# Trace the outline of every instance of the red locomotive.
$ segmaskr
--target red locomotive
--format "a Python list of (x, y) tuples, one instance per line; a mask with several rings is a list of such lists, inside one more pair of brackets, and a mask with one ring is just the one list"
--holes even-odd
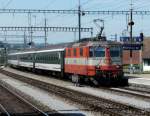
[(86, 41), (84, 42), (76, 43), (71, 46), (72, 47), (67, 47), (65, 50), (65, 65), (64, 72), (69, 75), (70, 75), (72, 79), (75, 78), (79, 78), (82, 80), (89, 80), (93, 82), (94, 84), (98, 84), (98, 83), (102, 84), (119, 83), (125, 81), (125, 80), (123, 77), (122, 57), (122, 48), (121, 44), (117, 42), (107, 41)]

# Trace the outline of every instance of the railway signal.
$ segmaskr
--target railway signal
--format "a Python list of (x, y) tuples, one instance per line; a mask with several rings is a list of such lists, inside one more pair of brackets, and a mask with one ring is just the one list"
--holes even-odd
[(140, 38), (143, 43), (144, 40), (144, 35), (141, 31), (140, 36)]

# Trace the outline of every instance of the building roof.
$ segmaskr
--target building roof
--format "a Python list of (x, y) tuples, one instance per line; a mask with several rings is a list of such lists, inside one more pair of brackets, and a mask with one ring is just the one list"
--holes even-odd
[(150, 59), (150, 37), (146, 37), (144, 38), (143, 47), (143, 59)]

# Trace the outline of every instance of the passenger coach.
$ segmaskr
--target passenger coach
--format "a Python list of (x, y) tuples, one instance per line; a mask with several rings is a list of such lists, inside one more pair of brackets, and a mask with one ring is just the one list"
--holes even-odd
[(37, 69), (43, 70), (47, 70), (57, 72), (63, 72), (64, 68), (64, 58), (63, 60), (64, 54), (64, 49), (54, 49), (52, 50), (42, 50), (38, 51), (24, 52), (16, 53), (12, 53), (8, 55), (8, 62), (11, 66), (16, 67), (22, 67), (34, 70), (35, 71)]

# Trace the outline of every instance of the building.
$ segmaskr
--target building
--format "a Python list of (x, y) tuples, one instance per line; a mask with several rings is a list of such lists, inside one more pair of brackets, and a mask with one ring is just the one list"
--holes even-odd
[(142, 55), (143, 63), (143, 71), (150, 71), (150, 36), (149, 38), (145, 38), (145, 39), (143, 43), (144, 47), (143, 45), (143, 57)]
[(143, 42), (143, 46), (141, 50), (132, 50), (132, 59), (130, 59), (130, 50), (123, 50), (123, 58), (124, 70), (125, 72), (129, 72), (130, 65), (131, 63), (133, 64), (133, 68), (135, 72), (144, 71), (144, 72), (146, 71), (150, 71), (150, 37), (145, 37)]
[(130, 50), (123, 50), (123, 58), (124, 72), (129, 72), (130, 70), (130, 64), (132, 64), (134, 71), (134, 72), (138, 72), (142, 70), (142, 53), (141, 55), (142, 51), (140, 50), (133, 50), (132, 53), (132, 59), (130, 59)]

